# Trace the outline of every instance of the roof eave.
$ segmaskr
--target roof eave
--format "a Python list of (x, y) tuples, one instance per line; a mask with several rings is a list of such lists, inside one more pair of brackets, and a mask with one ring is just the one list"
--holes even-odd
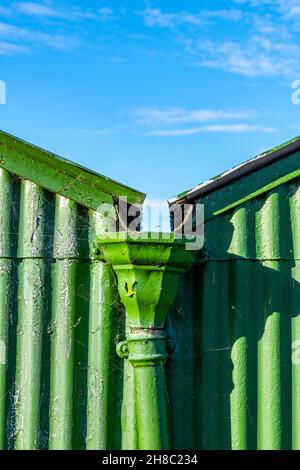
[(4, 132), (0, 130), (0, 167), (24, 179), (28, 179), (37, 184), (54, 193), (60, 194), (74, 200), (74, 201), (93, 209), (97, 209), (100, 203), (115, 197), (126, 197), (129, 204), (138, 204), (143, 202), (145, 198), (145, 194), (97, 173), (83, 167), (48, 151), (40, 148)]
[(169, 205), (185, 202), (191, 202), (205, 194), (212, 192), (242, 177), (260, 169), (276, 161), (300, 150), (300, 136), (299, 136), (281, 145), (263, 153), (223, 173), (219, 177), (208, 180), (187, 191), (176, 196), (168, 200)]

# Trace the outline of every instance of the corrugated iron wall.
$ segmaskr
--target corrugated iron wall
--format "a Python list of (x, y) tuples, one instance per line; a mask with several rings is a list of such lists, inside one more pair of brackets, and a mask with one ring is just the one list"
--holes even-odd
[(0, 448), (32, 449), (36, 448), (69, 449), (90, 449), (121, 448), (120, 420), (122, 397), (122, 361), (116, 358), (115, 345), (118, 329), (122, 330), (124, 316), (116, 307), (116, 293), (114, 277), (110, 269), (100, 262), (90, 259), (91, 245), (95, 229), (99, 232), (108, 230), (107, 213), (100, 214), (87, 209), (66, 198), (48, 192), (32, 182), (19, 179), (0, 169), (0, 403)]
[[(115, 355), (115, 341), (124, 338), (124, 315), (118, 303), (114, 276), (108, 267), (90, 257), (93, 234), (109, 229), (106, 214), (95, 213), (66, 198), (53, 194), (30, 182), (15, 177), (0, 169), (0, 376), (0, 448), (33, 449), (100, 449), (137, 448), (133, 377), (131, 367)], [(300, 365), (292, 361), (293, 348), (300, 339), (300, 180), (296, 179), (217, 216), (210, 216), (205, 225), (205, 260), (188, 272), (182, 281), (176, 304), (169, 316), (167, 330), (177, 347), (167, 364), (173, 443), (174, 449), (300, 449)]]
[(205, 244), (206, 260), (188, 273), (182, 282), (176, 305), (169, 316), (168, 329), (176, 344), (176, 349), (168, 365), (174, 449), (300, 449), (300, 365), (291, 358), (300, 336), (300, 180), (296, 179), (218, 216), (212, 216), (205, 224)]

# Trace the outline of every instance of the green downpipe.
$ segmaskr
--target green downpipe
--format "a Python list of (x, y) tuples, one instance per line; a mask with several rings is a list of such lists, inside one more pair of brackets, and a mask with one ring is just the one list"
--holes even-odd
[(124, 361), (123, 392), (122, 415), (121, 414), (122, 434), (122, 449), (127, 450), (133, 450), (138, 449), (137, 419), (136, 412), (135, 400), (132, 398), (136, 396), (134, 374), (134, 369), (128, 361)]
[[(134, 232), (121, 232), (117, 233), (98, 235), (95, 245), (94, 255), (110, 264), (116, 273), (118, 282), (118, 289), (122, 303), (126, 309), (128, 323), (127, 324), (126, 340), (117, 344), (117, 352), (120, 357), (128, 360), (134, 374), (134, 395), (131, 400), (135, 403), (135, 414), (129, 406), (131, 422), (122, 420), (122, 435), (128, 431), (123, 425), (128, 425), (134, 446), (135, 422), (137, 427), (137, 448), (143, 450), (165, 450), (171, 448), (169, 408), (165, 369), (165, 363), (169, 355), (170, 345), (166, 337), (164, 329), (168, 312), (175, 299), (180, 277), (187, 267), (193, 263), (197, 253), (186, 250), (185, 240), (177, 238), (172, 234), (164, 234), (164, 237), (156, 238), (145, 234)], [(128, 390), (127, 390), (125, 406), (128, 406)], [(132, 386), (131, 374), (127, 385)], [(127, 410), (124, 406), (123, 413)]]
[(166, 391), (166, 383), (164, 371), (164, 366), (161, 364), (154, 366), (135, 367), (134, 373), (136, 392), (136, 403), (138, 430), (138, 435), (139, 449), (144, 450), (165, 450), (170, 449), (168, 405)]
[(154, 329), (152, 330), (138, 330), (127, 335), (127, 341), (119, 346), (119, 353), (122, 358), (122, 351), (128, 357), (128, 361), (134, 370), (135, 398), (138, 435), (138, 448), (141, 450), (165, 450), (170, 448), (170, 430), (167, 389), (164, 365), (168, 356), (167, 345), (167, 340), (163, 331)]

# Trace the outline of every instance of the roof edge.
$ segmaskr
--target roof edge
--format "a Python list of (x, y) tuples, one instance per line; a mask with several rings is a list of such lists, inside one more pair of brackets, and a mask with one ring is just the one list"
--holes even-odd
[(174, 197), (168, 200), (169, 205), (176, 203), (192, 201), (197, 198), (203, 195), (216, 190), (240, 178), (269, 165), (275, 161), (290, 155), (295, 152), (300, 150), (300, 136), (297, 137), (269, 150), (226, 171), (214, 178), (201, 183), (193, 188)]
[[(0, 130), (0, 167), (8, 171), (26, 179), (31, 179), (29, 168), (34, 166), (32, 173), (32, 181), (50, 191), (64, 195), (65, 191), (63, 187), (61, 191), (58, 190), (58, 183), (54, 180), (57, 175), (67, 183), (69, 180), (70, 186), (77, 186), (82, 182), (88, 201), (88, 194), (90, 191), (94, 198), (96, 192), (109, 195), (113, 197), (126, 196), (129, 203), (133, 204), (142, 203), (146, 196), (143, 192), (138, 191), (130, 187), (64, 158)], [(45, 168), (48, 172), (49, 176), (47, 185), (45, 185)], [(69, 198), (76, 201), (76, 192), (73, 190), (74, 196)], [(82, 196), (77, 202), (82, 204)], [(89, 205), (93, 209), (95, 204)]]

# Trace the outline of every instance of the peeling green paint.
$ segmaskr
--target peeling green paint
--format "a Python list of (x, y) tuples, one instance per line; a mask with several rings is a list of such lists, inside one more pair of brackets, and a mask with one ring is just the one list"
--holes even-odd
[[(126, 335), (126, 340), (118, 344), (117, 351), (119, 356), (128, 360), (134, 371), (134, 393), (132, 399), (136, 407), (136, 419), (137, 439), (134, 444), (135, 449), (148, 449), (152, 450), (169, 449), (171, 445), (169, 406), (164, 365), (169, 355), (168, 341), (164, 331), (165, 322), (169, 310), (175, 299), (180, 276), (192, 263), (196, 259), (197, 251), (188, 251), (185, 245), (188, 240), (176, 238), (174, 234), (160, 234), (160, 238), (152, 240), (152, 233), (126, 233), (122, 232), (118, 234), (107, 234), (97, 237), (97, 245), (99, 256), (112, 266), (117, 275), (120, 298), (126, 308), (129, 330)], [(128, 425), (127, 421), (123, 426)]]

